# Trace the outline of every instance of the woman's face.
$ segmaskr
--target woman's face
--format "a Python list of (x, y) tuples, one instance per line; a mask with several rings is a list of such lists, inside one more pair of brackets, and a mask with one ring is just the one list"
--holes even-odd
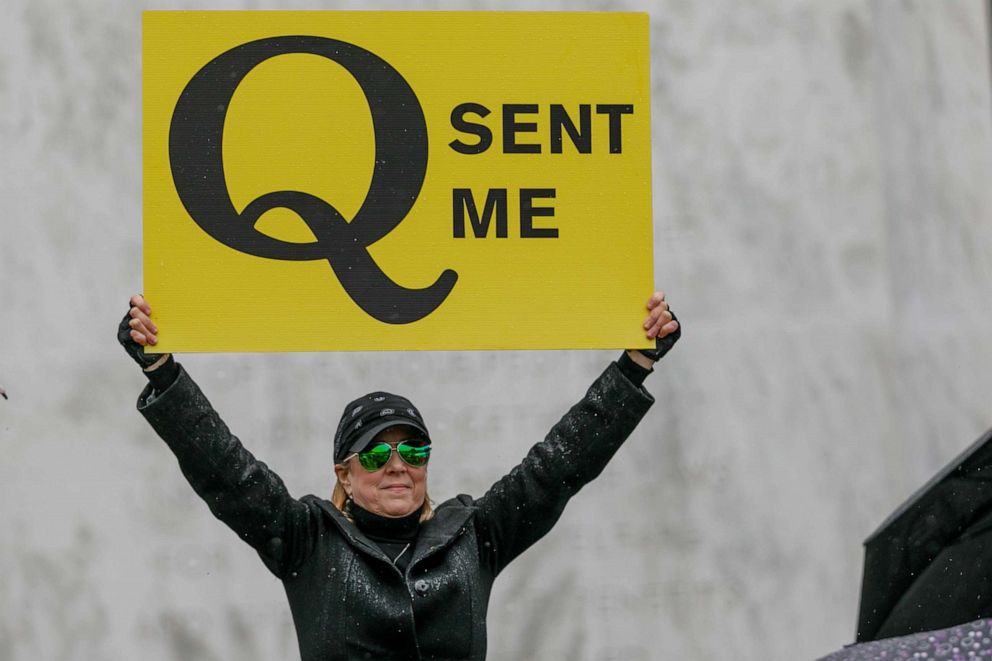
[[(357, 457), (351, 457), (345, 466), (334, 466), (338, 478), (345, 490), (360, 507), (375, 514), (388, 517), (402, 517), (414, 512), (423, 504), (426, 494), (427, 466), (416, 468), (405, 463), (394, 449), (386, 465), (375, 472), (368, 472), (360, 464)], [(413, 428), (402, 426), (388, 428), (375, 436), (374, 442), (385, 442), (395, 446), (399, 442), (420, 436)]]

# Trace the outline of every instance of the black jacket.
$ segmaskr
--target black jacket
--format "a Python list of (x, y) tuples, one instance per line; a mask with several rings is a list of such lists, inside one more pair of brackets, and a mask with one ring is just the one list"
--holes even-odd
[(185, 371), (160, 395), (147, 387), (138, 400), (139, 410), (175, 453), (184, 474), (212, 512), (258, 552), (266, 566), (283, 581), (292, 611), (303, 661), (342, 659), (480, 659), (486, 656), (486, 616), (492, 581), (506, 565), (551, 529), (571, 497), (599, 474), (654, 401), (646, 391), (630, 382), (613, 363), (522, 462), (478, 500), (464, 494), (438, 505), (433, 518), (423, 523), (405, 575), (329, 502), (313, 495), (292, 499), (280, 478), (241, 445)]

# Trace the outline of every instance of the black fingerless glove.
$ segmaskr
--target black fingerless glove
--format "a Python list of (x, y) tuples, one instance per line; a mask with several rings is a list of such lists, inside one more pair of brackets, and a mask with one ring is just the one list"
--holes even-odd
[(164, 354), (145, 352), (142, 346), (133, 340), (130, 334), (131, 329), (129, 325), (131, 318), (128, 311), (119, 324), (117, 338), (127, 354), (142, 368), (143, 372), (157, 391), (162, 392), (175, 381), (180, 368), (171, 355), (159, 367), (151, 371), (143, 371), (162, 358)]
[(134, 341), (130, 334), (131, 329), (129, 325), (131, 317), (128, 311), (124, 316), (119, 325), (118, 329), (117, 338), (127, 354), (143, 369), (149, 367), (162, 357), (162, 354), (146, 353), (141, 345)]
[[(656, 346), (652, 349), (636, 349), (641, 353), (652, 360), (656, 362), (669, 352), (681, 336), (682, 325), (680, 321), (679, 325), (675, 332), (668, 335), (662, 338), (660, 337), (656, 339)], [(678, 321), (677, 316), (669, 309), (673, 320)]]
[[(637, 386), (642, 385), (645, 379), (654, 369), (650, 368), (645, 368), (635, 362), (625, 351), (617, 361), (618, 366), (625, 377)], [(657, 361), (670, 351), (681, 335), (681, 322), (675, 332), (663, 338), (657, 338), (655, 349), (635, 349), (652, 360)], [(673, 312), (672, 319), (678, 321)]]

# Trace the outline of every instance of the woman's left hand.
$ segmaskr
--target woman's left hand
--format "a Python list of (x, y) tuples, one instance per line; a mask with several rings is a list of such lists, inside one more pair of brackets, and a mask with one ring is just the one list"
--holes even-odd
[(660, 339), (676, 332), (680, 325), (670, 310), (663, 291), (655, 291), (647, 302), (648, 315), (643, 325), (648, 339)]
[(656, 291), (647, 302), (648, 315), (643, 325), (647, 338), (655, 340), (655, 347), (651, 349), (628, 350), (629, 357), (643, 367), (650, 369), (652, 365), (670, 351), (674, 345), (681, 337), (681, 325), (671, 311), (662, 291)]

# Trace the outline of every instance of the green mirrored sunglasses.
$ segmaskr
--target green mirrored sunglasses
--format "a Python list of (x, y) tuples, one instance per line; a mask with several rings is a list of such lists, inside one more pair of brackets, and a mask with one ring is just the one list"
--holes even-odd
[[(352, 456), (357, 456), (360, 464), (367, 472), (374, 472), (383, 468), (388, 462), (394, 447), (387, 442), (379, 442), (368, 447), (364, 450), (353, 454), (346, 458), (343, 463), (347, 463)], [(402, 460), (411, 467), (424, 467), (428, 462), (432, 446), (423, 439), (408, 439), (395, 445), (395, 450)]]

